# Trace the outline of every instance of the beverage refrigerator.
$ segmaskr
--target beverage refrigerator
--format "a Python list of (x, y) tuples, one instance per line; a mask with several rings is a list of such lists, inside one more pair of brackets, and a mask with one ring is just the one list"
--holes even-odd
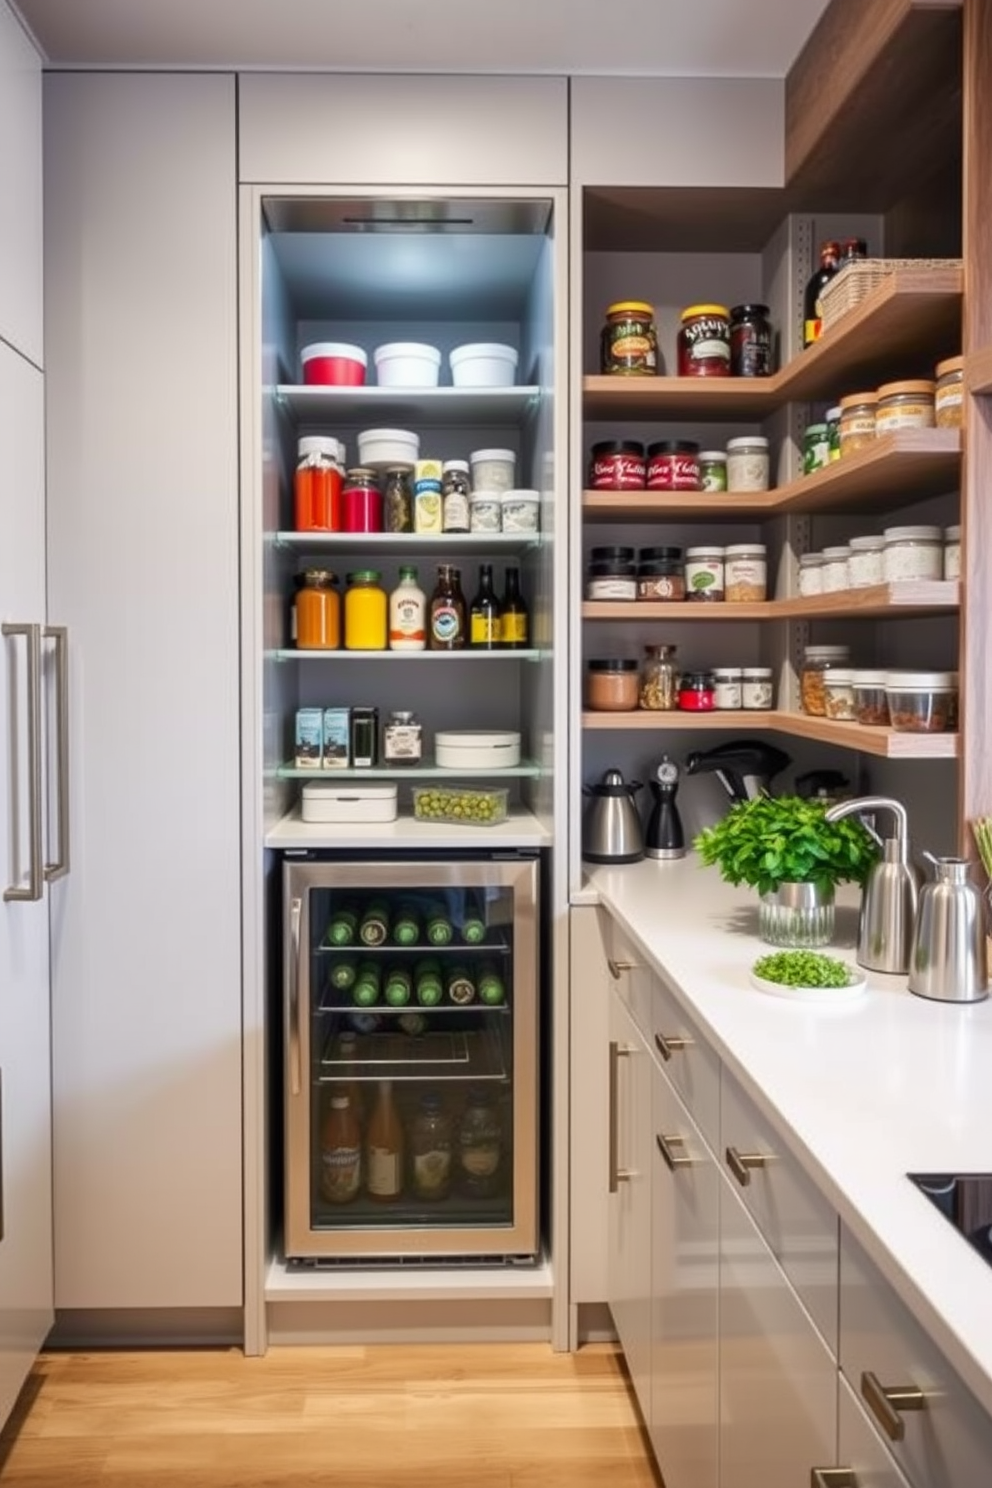
[(330, 854), (301, 849), (285, 853), (283, 868), (283, 954), (285, 1255), (291, 1265), (459, 1259), (511, 1263), (535, 1260), (539, 1249), (539, 853), (529, 849), (460, 853)]

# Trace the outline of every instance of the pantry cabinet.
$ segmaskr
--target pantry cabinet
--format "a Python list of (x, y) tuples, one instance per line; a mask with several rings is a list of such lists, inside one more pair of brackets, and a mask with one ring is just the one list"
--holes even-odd
[(607, 1201), (609, 1230), (607, 1297), (623, 1350), (628, 1371), (649, 1431), (651, 1422), (652, 1177), (654, 1166), (652, 1147), (652, 1071), (647, 1046), (628, 1010), (615, 993), (610, 999), (608, 1060), (609, 1084)]
[(39, 367), (43, 361), (42, 295), (42, 82), (40, 57), (13, 12), (6, 4), (0, 5), (0, 139), (6, 143), (0, 153), (0, 200), (5, 203), (0, 244), (0, 337)]

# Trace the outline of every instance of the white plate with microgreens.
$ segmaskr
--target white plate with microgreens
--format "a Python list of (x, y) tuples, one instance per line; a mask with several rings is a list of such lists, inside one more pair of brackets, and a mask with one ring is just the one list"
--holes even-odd
[(845, 1002), (863, 995), (867, 988), (867, 980), (861, 969), (840, 958), (809, 950), (790, 949), (765, 954), (755, 962), (750, 972), (751, 983), (758, 990), (766, 994), (795, 1002), (829, 1004)]

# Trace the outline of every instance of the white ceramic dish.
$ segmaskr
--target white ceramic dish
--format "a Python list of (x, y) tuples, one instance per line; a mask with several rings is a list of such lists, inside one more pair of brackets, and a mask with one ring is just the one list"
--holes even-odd
[(439, 730), (435, 737), (435, 760), (438, 767), (457, 769), (475, 769), (504, 768), (518, 765), (520, 761), (521, 737), (519, 732), (488, 730)]
[(315, 782), (304, 785), (302, 792), (301, 817), (304, 822), (335, 823), (383, 823), (395, 821), (397, 817), (397, 784), (364, 784)]
[(441, 362), (441, 351), (431, 344), (399, 342), (385, 344), (376, 348), (373, 353), (378, 385), (386, 387), (420, 388), (437, 387)]
[(849, 966), (849, 973), (852, 979), (846, 987), (796, 987), (766, 980), (751, 970), (750, 975), (751, 983), (759, 992), (796, 1003), (828, 1005), (845, 1003), (863, 995), (867, 988), (867, 979), (858, 967)]
[(358, 462), (360, 466), (378, 469), (390, 466), (408, 466), (411, 470), (419, 459), (420, 437), (414, 432), (392, 429), (371, 429), (358, 433)]
[(514, 386), (519, 353), (512, 346), (496, 343), (468, 343), (453, 349), (449, 356), (453, 386), (458, 387), (489, 388)]

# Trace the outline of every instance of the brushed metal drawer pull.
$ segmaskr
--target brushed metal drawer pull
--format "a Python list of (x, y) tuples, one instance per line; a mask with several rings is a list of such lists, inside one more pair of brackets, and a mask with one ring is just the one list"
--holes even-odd
[(815, 1468), (811, 1470), (810, 1488), (858, 1488), (857, 1478), (853, 1470), (846, 1468)]
[(608, 957), (607, 964), (611, 977), (615, 980), (619, 980), (622, 973), (638, 969), (637, 964), (629, 961), (619, 961)]
[(693, 1158), (684, 1152), (672, 1152), (673, 1147), (684, 1148), (685, 1143), (683, 1136), (675, 1135), (667, 1137), (656, 1133), (656, 1144), (669, 1170), (674, 1172), (678, 1169), (693, 1166)]
[(694, 1042), (691, 1038), (684, 1036), (665, 1036), (659, 1033), (655, 1033), (654, 1038), (655, 1044), (662, 1057), (666, 1062), (670, 1061), (672, 1054), (692, 1047)]
[(872, 1371), (864, 1371), (861, 1377), (861, 1394), (891, 1441), (903, 1441), (905, 1434), (905, 1427), (900, 1412), (919, 1411), (925, 1409), (925, 1396), (923, 1391), (916, 1386), (884, 1387)]
[(611, 1040), (609, 1045), (608, 1148), (608, 1194), (617, 1194), (620, 1181), (629, 1181), (633, 1174), (632, 1170), (621, 1168), (619, 1162), (618, 1106), (619, 1092), (619, 1059), (628, 1057), (634, 1052), (633, 1047)]
[(751, 1179), (751, 1170), (765, 1167), (770, 1160), (765, 1154), (749, 1152), (741, 1153), (736, 1147), (728, 1146), (726, 1150), (726, 1161), (736, 1179), (743, 1186), (749, 1186)]

